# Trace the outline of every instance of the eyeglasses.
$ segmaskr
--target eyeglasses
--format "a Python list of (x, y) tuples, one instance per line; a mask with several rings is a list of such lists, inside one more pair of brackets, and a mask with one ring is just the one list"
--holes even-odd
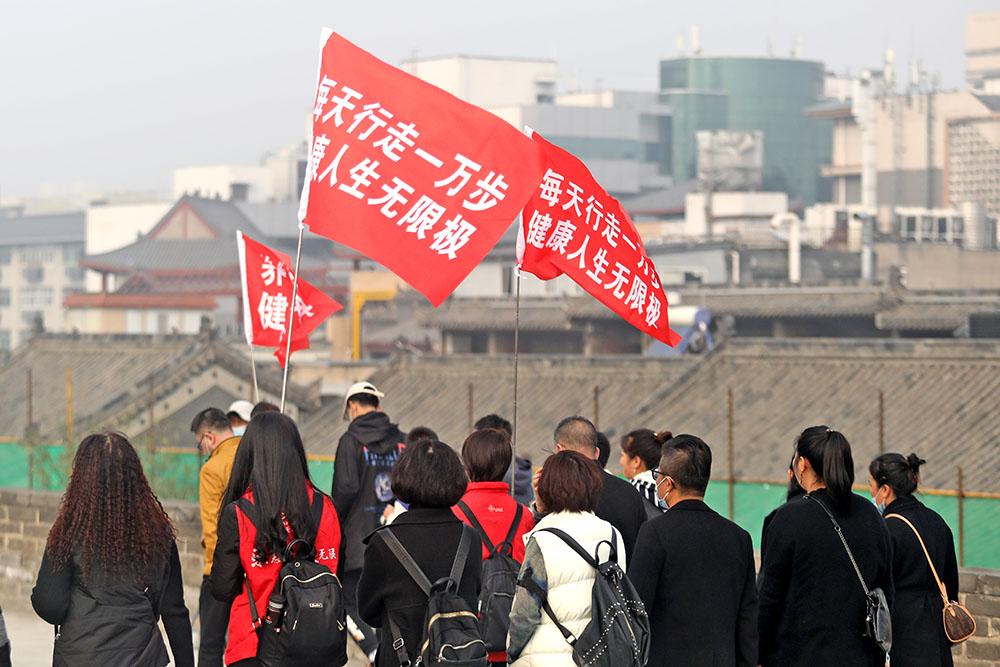
[(668, 475), (663, 471), (658, 468), (654, 468), (649, 472), (651, 472), (653, 479), (656, 480), (661, 477), (667, 477)]

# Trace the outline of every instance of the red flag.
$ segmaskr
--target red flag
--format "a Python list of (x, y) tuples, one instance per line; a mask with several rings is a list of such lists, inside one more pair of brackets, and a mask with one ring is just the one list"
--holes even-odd
[[(237, 238), (240, 257), (243, 299), (244, 330), (248, 344), (277, 348), (275, 355), (284, 368), (288, 329), (288, 318), (293, 310), (291, 306), (295, 275), (289, 257), (247, 237), (238, 231)], [(294, 309), (295, 319), (292, 331), (292, 351), (309, 348), (309, 334), (330, 315), (341, 310), (343, 306), (306, 281), (299, 280)]]
[(440, 304), (491, 250), (524, 205), (542, 175), (539, 147), (508, 123), (374, 57), (333, 32), (324, 36), (314, 107), (309, 169), (298, 214), (313, 232), (342, 243), (384, 265), (425, 295), (435, 307)]
[(655, 267), (646, 253), (636, 228), (620, 204), (601, 187), (583, 163), (573, 155), (547, 141), (535, 132), (531, 137), (543, 151), (546, 170), (532, 198), (524, 208), (518, 242), (520, 268), (545, 280), (565, 273), (586, 291), (638, 329), (671, 346), (679, 343), (680, 337), (669, 328), (666, 296)]

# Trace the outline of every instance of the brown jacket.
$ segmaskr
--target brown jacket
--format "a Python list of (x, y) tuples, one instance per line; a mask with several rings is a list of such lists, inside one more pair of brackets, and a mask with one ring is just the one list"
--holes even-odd
[(217, 540), (218, 517), (222, 499), (228, 484), (235, 456), (240, 440), (239, 436), (233, 436), (221, 442), (211, 453), (201, 469), (199, 481), (199, 501), (202, 526), (202, 546), (204, 550), (204, 575), (208, 576), (211, 572), (213, 556)]

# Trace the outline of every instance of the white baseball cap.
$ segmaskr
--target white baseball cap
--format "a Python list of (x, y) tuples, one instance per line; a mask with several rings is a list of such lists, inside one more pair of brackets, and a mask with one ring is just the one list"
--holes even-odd
[(377, 389), (372, 383), (365, 381), (355, 383), (350, 386), (345, 394), (344, 403), (344, 418), (348, 418), (348, 400), (353, 396), (360, 394), (368, 394), (374, 396), (379, 399), (384, 398), (385, 394)]
[(227, 417), (235, 413), (239, 418), (246, 422), (250, 422), (252, 412), (254, 405), (250, 401), (244, 400), (237, 400), (230, 405), (227, 411)]

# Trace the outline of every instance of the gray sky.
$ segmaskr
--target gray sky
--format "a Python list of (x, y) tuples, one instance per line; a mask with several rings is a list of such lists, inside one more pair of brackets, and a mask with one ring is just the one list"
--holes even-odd
[(255, 163), (266, 149), (290, 144), (303, 136), (314, 82), (320, 26), (327, 25), (392, 64), (408, 57), (459, 53), (557, 58), (565, 82), (574, 77), (580, 87), (656, 88), (658, 58), (675, 54), (675, 36), (698, 24), (704, 54), (764, 54), (769, 38), (777, 54), (787, 53), (796, 35), (802, 39), (801, 57), (820, 60), (836, 72), (880, 65), (883, 50), (892, 46), (903, 66), (911, 54), (919, 56), (928, 70), (940, 72), (945, 87), (960, 87), (964, 69), (964, 20), (969, 12), (1000, 9), (999, 0), (835, 0), (652, 1), (632, 0), (503, 0), (366, 0), (362, 2), (299, 0), (87, 0), (0, 0), (0, 193), (4, 198), (83, 189), (169, 191), (173, 167), (216, 163)]

